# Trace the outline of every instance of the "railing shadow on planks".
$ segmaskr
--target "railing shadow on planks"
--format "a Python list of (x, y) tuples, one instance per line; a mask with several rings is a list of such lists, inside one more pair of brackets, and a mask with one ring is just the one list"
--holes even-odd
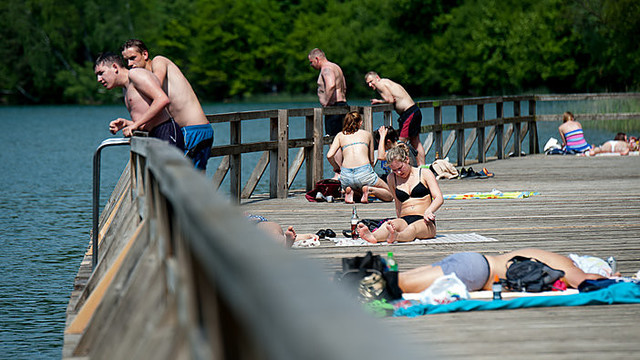
[[(323, 135), (323, 114), (345, 114), (351, 111), (358, 111), (363, 115), (364, 129), (373, 131), (373, 113), (383, 113), (385, 125), (391, 125), (393, 108), (391, 105), (349, 106), (329, 108), (310, 108), (255, 111), (207, 115), (211, 123), (230, 123), (229, 145), (213, 146), (211, 157), (223, 157), (212, 179), (216, 189), (221, 185), (226, 175), (230, 173), (230, 195), (236, 202), (250, 197), (270, 163), (269, 190), (270, 197), (285, 198), (288, 194), (289, 188), (306, 161), (306, 189), (310, 190), (323, 177), (324, 145), (330, 144), (333, 138)], [(536, 122), (541, 121), (558, 121), (562, 119), (561, 113), (553, 115), (536, 115), (536, 103), (548, 101), (583, 101), (632, 98), (640, 99), (639, 93), (608, 93), (600, 94), (537, 95), (507, 96), (422, 101), (416, 102), (421, 110), (430, 109), (433, 113), (433, 125), (422, 125), (421, 132), (428, 134), (424, 142), (425, 153), (432, 151), (444, 158), (450, 154), (455, 143), (457, 166), (464, 166), (475, 142), (477, 162), (484, 163), (489, 159), (488, 153), (494, 141), (496, 142), (494, 158), (503, 159), (511, 154), (517, 157), (524, 153), (522, 144), (528, 138), (528, 154), (540, 153)], [(270, 141), (241, 143), (241, 122), (256, 119), (270, 120)], [(241, 153), (264, 152), (244, 186), (241, 179), (242, 168)], [(601, 113), (597, 114), (576, 114), (576, 120), (617, 119), (639, 118), (640, 113)], [(305, 138), (289, 139), (289, 120), (293, 117), (305, 117)], [(475, 106), (477, 117), (471, 121), (465, 118), (465, 106)], [(447, 107), (455, 107), (455, 119), (443, 119), (443, 110)], [(484, 112), (488, 105), (495, 109), (495, 118), (487, 119)], [(300, 148), (291, 164), (288, 151), (292, 148)], [(521, 115), (521, 103), (528, 103), (528, 115)], [(512, 105), (512, 116), (505, 117), (505, 105)], [(507, 152), (509, 142), (511, 146)]]

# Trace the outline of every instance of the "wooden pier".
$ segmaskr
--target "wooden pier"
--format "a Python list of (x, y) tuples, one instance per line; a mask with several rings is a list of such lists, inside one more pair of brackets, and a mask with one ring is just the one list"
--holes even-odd
[[(622, 275), (631, 276), (640, 269), (640, 157), (539, 156), (536, 121), (557, 120), (553, 115), (536, 115), (536, 101), (640, 98), (640, 94), (578, 94), (559, 96), (520, 96), (419, 102), (420, 107), (434, 112), (434, 124), (422, 126), (427, 135), (424, 148), (446, 156), (454, 148), (457, 166), (485, 167), (496, 176), (488, 179), (440, 180), (444, 195), (493, 191), (528, 191), (541, 193), (525, 199), (447, 200), (437, 214), (438, 234), (478, 234), (497, 241), (338, 247), (325, 239), (318, 248), (284, 250), (244, 220), (243, 212), (261, 215), (284, 226), (293, 225), (298, 233), (312, 233), (329, 228), (339, 234), (348, 227), (352, 206), (341, 203), (309, 203), (303, 196), (306, 189), (290, 189), (304, 163), (307, 190), (322, 176), (323, 148), (332, 139), (322, 136), (322, 109), (295, 109), (209, 115), (211, 123), (230, 122), (229, 144), (212, 148), (212, 155), (223, 158), (212, 180), (201, 175), (179, 151), (154, 138), (131, 138), (131, 160), (99, 218), (99, 229), (93, 232), (99, 252), (89, 248), (80, 267), (68, 305), (63, 359), (120, 358), (330, 359), (451, 358), (635, 358), (640, 350), (640, 305), (590, 306), (462, 313), (373, 320), (327, 280), (340, 266), (340, 258), (361, 255), (370, 250), (380, 255), (393, 250), (401, 271), (433, 262), (455, 252), (472, 251), (494, 254), (526, 247), (605, 258), (615, 256)], [(270, 120), (270, 141), (242, 144), (241, 122), (245, 120)], [(386, 123), (390, 122), (392, 107), (386, 106), (327, 109), (328, 113), (362, 112), (367, 130), (372, 128), (372, 113), (383, 112)], [(356, 204), (361, 219), (394, 217), (393, 203)], [(241, 153), (262, 152), (261, 160), (243, 186)], [(289, 139), (289, 117), (305, 117), (305, 138)], [(576, 118), (639, 118), (637, 113), (577, 114)], [(252, 193), (269, 166), (269, 195)], [(217, 192), (226, 174), (230, 174), (230, 199)], [(455, 107), (455, 119), (442, 119), (442, 107)], [(476, 106), (476, 120), (465, 119), (464, 106)], [(485, 104), (495, 105), (495, 116), (485, 116)], [(466, 158), (473, 144), (478, 147), (476, 159)], [(528, 102), (527, 115), (520, 116), (520, 102)], [(288, 150), (298, 148), (298, 155), (289, 162)], [(511, 115), (503, 116), (508, 105)]]
[[(565, 254), (573, 253), (604, 258), (615, 256), (618, 261), (618, 268), (624, 276), (633, 276), (640, 268), (640, 157), (590, 157), (535, 155), (472, 165), (486, 168), (495, 174), (494, 178), (439, 180), (443, 194), (492, 191), (535, 191), (541, 194), (523, 199), (447, 200), (437, 213), (438, 234), (474, 233), (499, 240), (494, 242), (352, 247), (337, 247), (324, 240), (321, 247), (292, 250), (301, 256), (317, 259), (324, 264), (328, 276), (340, 267), (339, 258), (364, 254), (368, 250), (383, 255), (392, 250), (402, 271), (433, 262), (449, 254), (462, 251), (473, 251), (495, 254), (525, 247), (536, 247)], [(391, 328), (416, 343), (424, 343), (444, 358), (517, 358), (521, 359), (636, 358), (640, 348), (640, 305), (613, 305), (552, 308), (542, 308), (430, 315), (417, 318), (389, 318), (385, 320)], [(328, 228), (337, 231), (348, 228), (352, 206), (342, 203), (310, 203), (302, 196), (293, 196), (286, 199), (258, 199), (243, 201), (242, 209), (285, 225), (293, 225), (299, 233), (312, 232)], [(394, 216), (393, 203), (356, 204), (360, 218), (382, 218)]]

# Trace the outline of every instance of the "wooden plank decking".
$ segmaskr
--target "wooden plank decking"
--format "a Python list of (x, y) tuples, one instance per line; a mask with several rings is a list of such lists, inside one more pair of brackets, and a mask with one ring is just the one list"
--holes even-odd
[[(623, 276), (631, 276), (640, 269), (640, 157), (586, 157), (530, 155), (525, 157), (489, 162), (483, 165), (495, 174), (495, 178), (483, 179), (441, 180), (440, 185), (444, 194), (497, 190), (506, 191), (538, 191), (540, 195), (524, 199), (464, 200), (447, 200), (437, 214), (438, 233), (474, 233), (499, 240), (491, 242), (355, 247), (335, 247), (326, 242), (319, 248), (291, 250), (319, 261), (327, 270), (328, 276), (338, 268), (342, 257), (360, 255), (369, 249), (380, 255), (393, 250), (401, 271), (430, 263), (456, 251), (475, 251), (493, 254), (525, 247), (538, 247), (564, 254), (575, 253), (602, 257), (615, 256)], [(462, 313), (424, 316), (417, 318), (388, 318), (383, 321), (413, 342), (428, 342), (430, 348), (445, 358), (543, 358), (566, 359), (589, 358), (637, 358), (640, 348), (640, 305), (562, 307)], [(293, 225), (300, 234), (330, 228), (338, 232), (349, 227), (351, 206), (343, 203), (310, 203), (299, 195), (285, 199), (270, 199), (258, 197), (243, 201), (243, 210), (264, 216), (283, 225)], [(394, 216), (392, 203), (375, 203), (357, 206), (360, 218), (381, 218)]]

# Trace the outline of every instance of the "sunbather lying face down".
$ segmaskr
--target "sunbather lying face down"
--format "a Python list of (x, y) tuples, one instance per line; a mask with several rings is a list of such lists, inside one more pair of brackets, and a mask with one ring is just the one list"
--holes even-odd
[(402, 144), (387, 150), (387, 160), (393, 173), (389, 175), (387, 179), (395, 204), (397, 218), (389, 221), (379, 228), (372, 234), (364, 224), (358, 224), (358, 231), (361, 238), (373, 243), (384, 241), (391, 243), (397, 241), (401, 242), (412, 241), (418, 238), (432, 238), (436, 236), (435, 213), (445, 201), (434, 175), (430, 170), (415, 168), (409, 165), (409, 156), (407, 147)]
[(622, 133), (618, 133), (614, 139), (607, 142), (598, 147), (589, 150), (589, 155), (593, 156), (600, 153), (618, 153), (621, 155), (628, 155), (630, 150), (634, 146), (628, 142), (626, 134)]
[(398, 274), (398, 281), (400, 289), (407, 293), (417, 293), (426, 289), (439, 277), (453, 273), (466, 285), (469, 291), (490, 290), (495, 276), (506, 279), (506, 273), (509, 262), (514, 256), (522, 256), (536, 259), (555, 269), (564, 271), (565, 275), (562, 279), (568, 287), (577, 288), (584, 280), (605, 278), (597, 274), (588, 274), (576, 267), (571, 259), (556, 253), (534, 248), (527, 248), (498, 255), (484, 255), (477, 253), (457, 253), (449, 256), (440, 261), (430, 265), (417, 268)]

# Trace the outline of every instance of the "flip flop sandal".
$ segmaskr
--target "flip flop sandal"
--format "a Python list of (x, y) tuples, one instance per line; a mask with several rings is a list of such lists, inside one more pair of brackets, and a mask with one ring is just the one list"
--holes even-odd
[(325, 232), (325, 236), (330, 238), (334, 238), (336, 237), (336, 233), (332, 230), (330, 229), (326, 229)]
[(325, 230), (322, 229), (320, 230), (315, 234), (321, 239), (324, 239), (326, 235), (327, 235)]
[(342, 233), (345, 237), (350, 238), (352, 237), (352, 234), (350, 230), (342, 230)]

